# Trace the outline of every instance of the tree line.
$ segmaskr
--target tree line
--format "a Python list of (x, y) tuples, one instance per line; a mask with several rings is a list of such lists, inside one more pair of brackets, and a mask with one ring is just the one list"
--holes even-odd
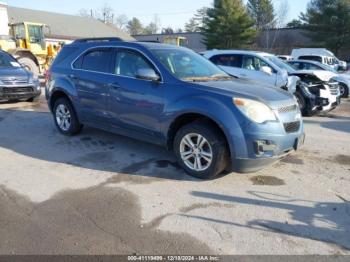
[(145, 25), (141, 22), (141, 20), (136, 17), (129, 19), (126, 15), (122, 14), (116, 15), (112, 7), (106, 3), (100, 9), (96, 10), (91, 10), (83, 9), (79, 10), (78, 15), (85, 17), (91, 17), (99, 20), (105, 23), (113, 25), (119, 29), (131, 35), (152, 34), (160, 33), (169, 34), (174, 33), (183, 32), (181, 28), (179, 29), (175, 29), (171, 27), (161, 27), (161, 22), (159, 16), (155, 14), (152, 20), (149, 24)]
[[(284, 27), (297, 28), (302, 28), (315, 44), (314, 46), (325, 47), (337, 53), (350, 48), (350, 0), (309, 0), (306, 11), (301, 13), (298, 19), (294, 19), (287, 24), (285, 20), (288, 15), (288, 0), (280, 0), (280, 6), (275, 7), (272, 0), (248, 0), (246, 4), (241, 0), (214, 0), (212, 7), (204, 7), (198, 10), (194, 16), (185, 24), (184, 32), (201, 32), (204, 36), (205, 43), (209, 49), (216, 48), (220, 49), (241, 48), (245, 48), (251, 46), (255, 39), (263, 30), (276, 29)], [(79, 11), (81, 15), (90, 15), (102, 20), (113, 24), (120, 29), (125, 31), (132, 35), (145, 34), (153, 34), (161, 32), (169, 34), (182, 31), (181, 29), (175, 30), (171, 27), (161, 28), (159, 17), (155, 16), (152, 22), (144, 26), (139, 19), (135, 17), (129, 20), (125, 15), (115, 16), (112, 8), (106, 5), (100, 12), (89, 13), (84, 10)]]

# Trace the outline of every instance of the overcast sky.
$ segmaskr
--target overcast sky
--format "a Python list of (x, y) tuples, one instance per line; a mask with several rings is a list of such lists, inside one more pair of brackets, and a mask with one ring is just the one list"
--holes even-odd
[[(135, 16), (139, 18), (145, 25), (152, 21), (155, 14), (159, 15), (162, 28), (169, 26), (176, 29), (179, 28), (183, 28), (185, 23), (190, 19), (196, 10), (204, 6), (210, 6), (213, 0), (175, 0), (108, 0), (97, 1), (95, 0), (51, 0), (47, 1), (37, 0), (6, 0), (7, 3), (12, 6), (56, 12), (77, 15), (80, 9), (99, 9), (106, 3), (112, 6), (116, 14), (125, 14), (130, 18)], [(277, 6), (282, 1), (289, 1), (289, 13), (287, 21), (297, 18), (300, 13), (305, 11), (308, 0), (274, 0)]]

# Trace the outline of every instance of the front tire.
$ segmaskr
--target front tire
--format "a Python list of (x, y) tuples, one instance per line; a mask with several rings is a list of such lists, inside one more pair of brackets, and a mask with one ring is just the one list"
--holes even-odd
[(64, 135), (68, 136), (72, 136), (77, 134), (81, 132), (82, 126), (79, 121), (77, 117), (74, 109), (70, 101), (66, 98), (60, 98), (55, 102), (53, 110), (55, 124), (59, 131)]
[(174, 142), (174, 152), (181, 167), (191, 176), (202, 179), (212, 179), (216, 177), (228, 167), (228, 149), (224, 138), (222, 134), (208, 122), (202, 121), (196, 121), (181, 128), (176, 134)]
[(339, 84), (341, 98), (348, 98), (349, 94), (349, 87), (344, 84), (340, 83), (340, 86)]
[(303, 116), (311, 116), (310, 110), (308, 108), (306, 100), (303, 95), (299, 92), (297, 91), (295, 94), (296, 99), (297, 99), (300, 110), (301, 111)]

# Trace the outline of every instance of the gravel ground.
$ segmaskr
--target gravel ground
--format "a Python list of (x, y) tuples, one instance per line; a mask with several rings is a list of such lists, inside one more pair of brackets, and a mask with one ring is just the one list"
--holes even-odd
[(212, 181), (199, 181), (188, 176), (178, 167), (171, 153), (155, 146), (86, 127), (81, 135), (72, 138), (59, 135), (42, 97), (38, 103), (0, 103), (0, 254), (209, 254), (350, 254), (350, 100), (345, 100), (340, 108), (323, 116), (305, 119), (307, 138), (305, 146), (298, 152), (279, 163), (255, 174), (230, 174)]

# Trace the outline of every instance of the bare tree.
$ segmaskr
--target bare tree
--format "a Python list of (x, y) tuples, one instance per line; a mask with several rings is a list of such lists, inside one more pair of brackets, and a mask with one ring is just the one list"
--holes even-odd
[(114, 11), (112, 7), (107, 3), (106, 2), (102, 8), (101, 8), (99, 17), (103, 22), (107, 23), (114, 24)]
[[(289, 10), (290, 8), (288, 0), (279, 0), (279, 2), (277, 6), (276, 17), (277, 15), (276, 24), (276, 28), (273, 33), (273, 37), (271, 42), (270, 47), (272, 50), (275, 46), (276, 42), (279, 38), (280, 34), (280, 29), (286, 26), (287, 21), (289, 14)], [(269, 32), (267, 32), (267, 35), (269, 35)]]
[(279, 0), (279, 3), (277, 7), (277, 28), (281, 28), (285, 27), (288, 20), (289, 12), (290, 8), (288, 0)]
[(78, 15), (84, 17), (90, 17), (91, 16), (91, 12), (89, 10), (85, 9), (81, 9), (78, 11)]
[(114, 20), (114, 25), (119, 29), (125, 31), (127, 30), (126, 27), (128, 23), (129, 20), (127, 16), (125, 15), (118, 15)]

